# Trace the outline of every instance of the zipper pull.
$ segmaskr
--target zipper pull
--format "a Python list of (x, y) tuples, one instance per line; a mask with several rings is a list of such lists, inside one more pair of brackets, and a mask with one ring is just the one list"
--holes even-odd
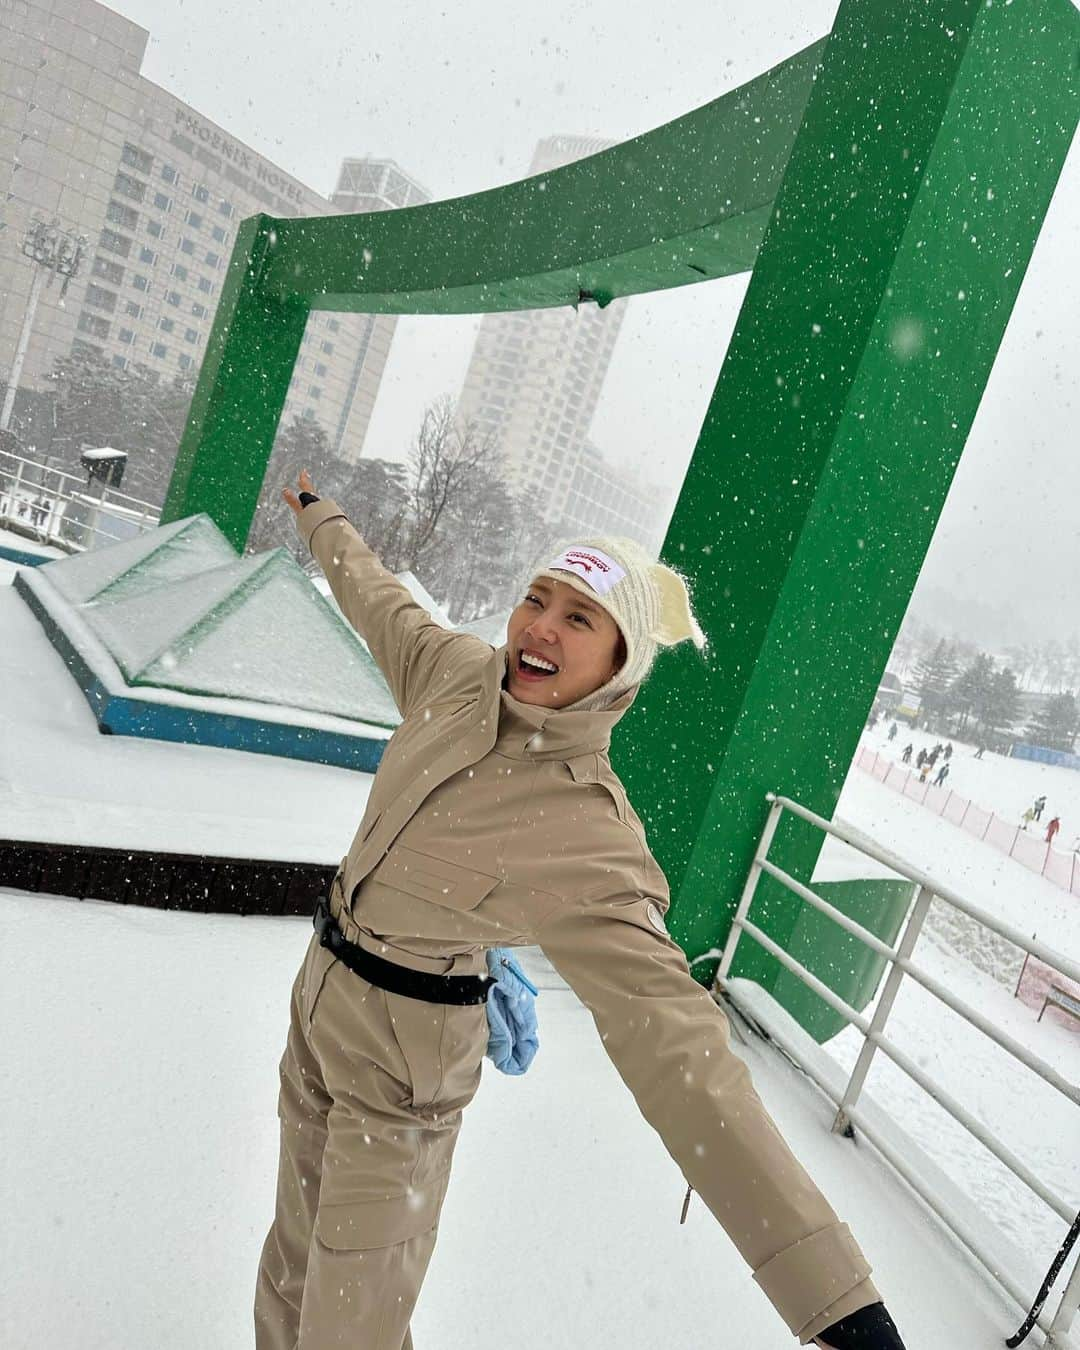
[(524, 974), (524, 973), (514, 966), (511, 963), (507, 958), (503, 957), (500, 960), (501, 964), (508, 969), (525, 985), (534, 996), (538, 995), (539, 991)]
[(692, 1193), (692, 1187), (688, 1186), (685, 1198), (683, 1203), (680, 1220), (680, 1225), (685, 1224), (687, 1216), (690, 1200)]

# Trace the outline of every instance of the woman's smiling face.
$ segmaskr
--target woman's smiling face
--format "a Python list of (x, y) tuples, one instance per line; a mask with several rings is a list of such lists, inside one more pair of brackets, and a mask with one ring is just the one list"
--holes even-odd
[[(507, 691), (522, 702), (553, 708), (565, 707), (607, 683), (625, 661), (625, 644), (616, 622), (606, 610), (569, 584), (538, 576), (527, 588), (523, 598), (510, 615), (507, 628), (508, 656)], [(554, 673), (543, 674), (536, 666), (522, 665), (522, 653), (558, 668)]]

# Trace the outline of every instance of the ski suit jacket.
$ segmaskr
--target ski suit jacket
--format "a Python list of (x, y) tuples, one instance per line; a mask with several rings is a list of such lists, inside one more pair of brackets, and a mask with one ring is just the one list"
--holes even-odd
[(730, 1049), (728, 1018), (690, 973), (684, 952), (665, 930), (668, 884), (607, 755), (611, 730), (636, 697), (637, 685), (603, 711), (551, 710), (523, 703), (502, 689), (508, 650), (441, 627), (381, 563), (331, 498), (305, 505), (296, 526), (327, 577), (339, 607), (370, 649), (403, 715), (378, 767), (361, 824), (331, 887), (331, 907), (348, 939), (412, 968), (467, 974), (484, 973), (487, 947), (538, 944), (591, 1013), (608, 1055), (689, 1183), (722, 1225), (787, 1326), (805, 1345), (839, 1318), (880, 1299), (861, 1249), (782, 1138), (753, 1087), (748, 1069)]

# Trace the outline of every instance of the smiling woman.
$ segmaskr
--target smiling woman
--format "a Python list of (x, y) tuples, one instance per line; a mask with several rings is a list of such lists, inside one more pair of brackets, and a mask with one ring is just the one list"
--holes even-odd
[[(276, 1216), (263, 1248), (255, 1306), (257, 1350), (351, 1343), (372, 1350), (412, 1350), (409, 1322), (433, 1249), (462, 1114), (477, 1089), (488, 1039), (486, 958), (491, 949), (537, 944), (592, 1014), (606, 1052), (691, 1185), (727, 1232), (762, 1289), (803, 1344), (901, 1350), (855, 1240), (787, 1147), (756, 1094), (745, 1066), (729, 1049), (726, 1016), (690, 973), (685, 954), (666, 929), (670, 890), (608, 755), (611, 731), (633, 702), (661, 647), (689, 639), (704, 647), (683, 577), (626, 538), (579, 538), (527, 573), (502, 648), (440, 626), (380, 562), (334, 500), (318, 497), (307, 474), (284, 495), (344, 614), (365, 640), (404, 716), (375, 773), (364, 818), (339, 869), (294, 983), (290, 1031), (281, 1065), (280, 1158)], [(874, 1318), (875, 1339), (859, 1339)]]

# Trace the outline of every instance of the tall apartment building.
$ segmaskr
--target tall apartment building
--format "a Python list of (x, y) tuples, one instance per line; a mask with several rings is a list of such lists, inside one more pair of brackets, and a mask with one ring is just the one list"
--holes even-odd
[[(511, 486), (541, 494), (545, 513), (554, 523), (567, 519), (571, 490), (583, 501), (582, 486), (595, 481), (597, 453), (587, 450), (588, 433), (625, 312), (626, 301), (616, 300), (602, 310), (594, 304), (484, 315), (458, 402), (459, 420), (474, 422), (480, 434), (492, 436), (505, 461)], [(539, 175), (607, 148), (614, 143), (593, 138), (558, 136), (539, 142), (528, 175)], [(627, 515), (619, 515), (620, 532), (640, 537), (639, 513), (627, 504)], [(579, 470), (584, 474), (577, 489), (572, 489)]]
[[(93, 0), (16, 0), (0, 9), (0, 383), (7, 380), (30, 296), (34, 267), (21, 248), (33, 218), (43, 218), (88, 241), (83, 266), (62, 299), (59, 286), (44, 287), (19, 387), (39, 388), (58, 358), (84, 342), (121, 368), (139, 362), (166, 379), (198, 370), (239, 221), (261, 211), (279, 217), (316, 216), (389, 207), (427, 198), (422, 189), (389, 163), (375, 164), (368, 190), (356, 192), (360, 161), (346, 161), (338, 186), (341, 202), (323, 197), (139, 72), (149, 33)], [(360, 453), (393, 328), (364, 315), (312, 314), (306, 330), (284, 413), (319, 420), (336, 455), (355, 461)]]
[(628, 470), (605, 460), (594, 445), (587, 441), (573, 471), (565, 499), (560, 508), (560, 517), (568, 534), (593, 532), (614, 535), (628, 535), (655, 552), (659, 552), (674, 503), (670, 488), (644, 482)]

